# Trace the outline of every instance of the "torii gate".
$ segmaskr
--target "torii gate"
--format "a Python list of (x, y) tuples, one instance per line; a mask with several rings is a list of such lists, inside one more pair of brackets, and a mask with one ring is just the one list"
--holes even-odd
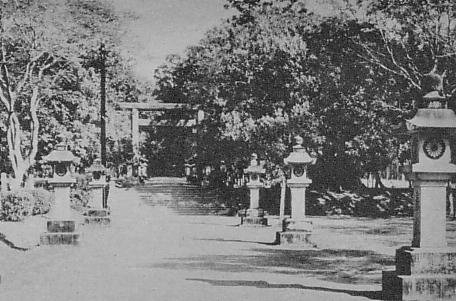
[(120, 110), (127, 110), (131, 112), (131, 133), (134, 156), (139, 156), (139, 142), (140, 128), (150, 126), (150, 119), (146, 118), (140, 118), (139, 113), (141, 111), (180, 111), (195, 112), (195, 118), (186, 121), (181, 119), (175, 126), (179, 126), (196, 127), (204, 118), (204, 112), (197, 107), (189, 104), (181, 103), (162, 103), (154, 101), (154, 102), (135, 103), (125, 102), (118, 103), (116, 107)]

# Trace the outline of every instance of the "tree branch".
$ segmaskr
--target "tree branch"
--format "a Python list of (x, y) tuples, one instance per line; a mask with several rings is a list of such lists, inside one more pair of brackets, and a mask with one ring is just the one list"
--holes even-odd
[(14, 100), (12, 96), (11, 95), (11, 88), (9, 80), (9, 75), (8, 70), (6, 66), (6, 51), (4, 43), (3, 38), (0, 38), (0, 47), (1, 55), (0, 70), (0, 80), (3, 86), (2, 88), (3, 92), (3, 93), (7, 93), (10, 104), (10, 110), (11, 112), (14, 107)]
[(390, 56), (391, 61), (395, 67), (399, 69), (401, 73), (403, 73), (405, 78), (409, 80), (415, 87), (419, 87), (420, 91), (421, 89), (421, 85), (414, 80), (409, 72), (402, 66), (397, 62), (392, 48), (389, 45), (383, 30), (380, 30), (381, 35), (385, 45), (386, 49)]

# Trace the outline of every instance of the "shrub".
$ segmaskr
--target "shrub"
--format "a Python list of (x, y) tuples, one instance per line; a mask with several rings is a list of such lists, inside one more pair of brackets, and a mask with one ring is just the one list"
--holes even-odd
[(28, 191), (24, 190), (20, 190), (16, 191), (13, 191), (2, 193), (1, 198), (0, 219), (6, 221), (21, 221), (27, 216), (31, 214), (33, 210), (33, 198), (32, 194)]
[(53, 203), (53, 194), (50, 192), (46, 190), (39, 188), (37, 189), (31, 190), (30, 192), (33, 198), (34, 203), (32, 211), (32, 215), (34, 215), (45, 214), (49, 212)]
[(31, 190), (20, 190), (5, 192), (0, 195), (0, 201), (1, 205), (0, 210), (0, 220), (9, 221), (22, 221), (27, 216), (32, 215), (45, 214), (49, 212), (53, 201), (51, 193), (43, 189), (33, 189)]
[(402, 216), (413, 216), (413, 200), (409, 191), (395, 190), (389, 191), (368, 191), (360, 194), (346, 191), (338, 193), (327, 191), (322, 192), (316, 191), (309, 191), (307, 195), (306, 209), (307, 214), (312, 215), (344, 215), (368, 217), (379, 217)]
[(128, 177), (121, 179), (117, 179), (116, 182), (116, 187), (123, 188), (130, 188), (135, 186), (139, 184), (139, 181), (134, 177)]
[(91, 196), (89, 185), (88, 186), (90, 179), (91, 175), (86, 175), (82, 174), (76, 176), (76, 184), (72, 187), (71, 191), (70, 196), (71, 205), (74, 209), (79, 210), (87, 206), (88, 203)]

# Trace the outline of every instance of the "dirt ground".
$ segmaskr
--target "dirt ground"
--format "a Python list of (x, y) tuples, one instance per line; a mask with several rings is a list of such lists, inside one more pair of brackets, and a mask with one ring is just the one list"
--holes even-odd
[[(313, 239), (319, 249), (300, 249), (273, 245), (275, 234), (279, 229), (276, 218), (270, 217), (270, 227), (253, 227), (239, 226), (239, 218), (231, 217), (196, 215), (179, 215), (170, 208), (143, 202), (136, 190), (113, 188), (111, 194), (112, 223), (107, 227), (88, 225), (79, 227), (82, 236), (80, 245), (69, 247), (42, 246), (21, 250), (34, 245), (39, 239), (39, 232), (44, 230), (45, 218), (35, 218), (28, 222), (29, 231), (23, 236), (16, 234), (3, 223), (0, 228), (9, 233), (12, 245), (0, 244), (0, 300), (188, 300), (202, 301), (233, 300), (336, 300), (379, 300), (381, 287), (381, 269), (394, 266), (394, 252), (397, 247), (409, 244), (411, 237), (411, 219), (396, 219), (382, 220), (335, 217), (311, 217), (315, 228)], [(448, 231), (451, 244), (455, 242), (456, 223), (450, 222)], [(151, 192), (148, 199), (161, 198)]]

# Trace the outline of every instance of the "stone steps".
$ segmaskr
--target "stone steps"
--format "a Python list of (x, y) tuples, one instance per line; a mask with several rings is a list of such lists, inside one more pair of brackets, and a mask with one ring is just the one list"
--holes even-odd
[(47, 221), (47, 232), (40, 235), (40, 245), (74, 245), (78, 244), (80, 234), (75, 231), (75, 222), (68, 220), (59, 220), (55, 221)]
[(186, 215), (204, 215), (213, 214), (217, 212), (221, 212), (228, 209), (217, 205), (221, 196), (218, 191), (211, 189), (203, 189), (198, 186), (185, 183), (177, 183), (173, 182), (167, 183), (162, 182), (158, 183), (153, 183), (149, 182), (135, 188), (139, 193), (142, 200), (148, 204), (154, 206), (166, 206), (174, 210), (179, 214)]

